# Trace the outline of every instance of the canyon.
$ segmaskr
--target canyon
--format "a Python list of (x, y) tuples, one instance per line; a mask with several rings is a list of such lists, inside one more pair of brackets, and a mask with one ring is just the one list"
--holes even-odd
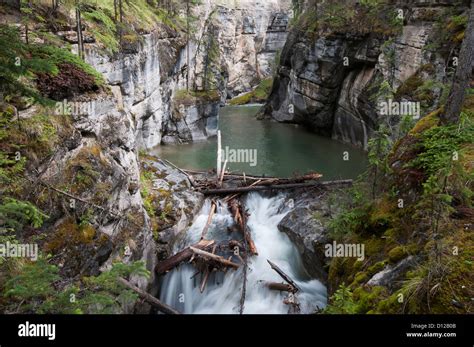
[[(94, 4), (84, 8), (84, 22), (75, 26), (74, 13), (60, 9), (50, 34), (97, 71), (101, 85), (85, 93), (74, 93), (66, 100), (58, 100), (52, 130), (41, 124), (25, 130), (29, 138), (44, 138), (49, 130), (56, 141), (45, 157), (28, 152), (27, 177), (36, 204), (49, 215), (43, 229), (47, 231), (42, 244), (65, 279), (101, 275), (118, 263), (143, 262), (151, 276), (129, 276), (133, 285), (170, 305), (180, 306), (187, 313), (233, 313), (239, 295), (232, 289), (241, 282), (235, 272), (223, 278), (214, 275), (204, 296), (198, 296), (192, 269), (187, 265), (162, 277), (155, 273), (156, 264), (197, 241), (215, 202), (195, 188), (195, 174), (216, 175), (212, 170), (196, 173), (176, 166), (161, 155), (153, 155), (166, 147), (182, 153), (191, 146), (211, 143), (221, 129), (223, 114), (230, 112), (234, 122), (225, 123), (243, 133), (247, 142), (260, 141), (250, 166), (267, 161), (257, 181), (277, 172), (275, 167), (284, 165), (278, 154), (294, 159), (302, 169), (319, 165), (331, 167), (330, 179), (356, 177), (365, 165), (372, 141), (387, 127), (388, 143), (398, 145), (385, 165), (404, 173), (403, 160), (413, 133), (400, 130), (407, 117), (411, 127), (420, 119), (423, 128), (446, 101), (464, 28), (461, 23), (465, 8), (443, 0), (391, 1), (383, 8), (356, 1), (341, 7), (327, 2), (287, 0), (201, 0), (190, 8), (183, 7), (158, 13), (146, 30), (138, 20), (125, 35), (117, 28), (120, 45), (114, 52), (106, 35), (108, 10)], [(422, 259), (399, 246), (380, 246), (379, 235), (355, 234), (356, 242), (367, 242), (365, 265), (334, 261), (324, 254), (324, 246), (337, 241), (331, 230), (344, 207), (351, 206), (353, 190), (337, 185), (331, 188), (289, 190), (284, 194), (251, 194), (244, 199), (250, 213), (250, 230), (262, 230), (256, 242), (264, 256), (275, 257), (306, 291), (302, 296), (303, 313), (319, 312), (348, 277), (354, 284), (395, 295), (402, 277)], [(276, 277), (263, 257), (253, 261), (255, 271), (250, 277), (248, 313), (285, 313), (286, 307), (279, 299), (262, 294), (258, 286), (262, 278)], [(248, 116), (252, 105), (239, 112), (222, 108), (235, 99), (254, 92), (271, 80), (272, 86), (267, 99), (253, 121), (262, 120), (258, 126), (237, 116)], [(368, 219), (363, 225), (375, 234), (394, 221), (392, 216), (386, 217), (389, 202), (376, 200), (376, 169), (371, 200), (379, 209), (364, 210)], [(210, 233), (225, 240), (233, 230), (225, 200), (220, 202)], [(18, 109), (18, 118), (25, 123), (46, 112), (44, 105), (24, 103)], [(156, 312), (144, 300), (124, 308), (124, 313), (145, 313)], [(406, 105), (409, 111), (413, 103), (417, 103), (416, 115), (384, 111), (383, 105)], [(38, 22), (25, 29), (25, 25), (17, 25), (23, 39), (28, 37), (28, 30), (40, 32)], [(183, 304), (175, 295), (181, 290), (193, 299)], [(34, 44), (47, 44), (48, 37), (32, 36)], [(448, 27), (450, 36), (441, 35), (441, 25)], [(414, 189), (408, 188), (408, 200), (413, 201)], [(14, 11), (5, 21), (19, 19)], [(290, 168), (295, 176), (299, 167)]]

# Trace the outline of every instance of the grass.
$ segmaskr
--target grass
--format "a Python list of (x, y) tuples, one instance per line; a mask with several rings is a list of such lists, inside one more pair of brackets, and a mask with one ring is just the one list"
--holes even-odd
[(231, 100), (229, 104), (234, 106), (239, 105), (243, 105), (251, 103), (262, 103), (266, 101), (271, 92), (273, 84), (273, 79), (269, 78), (262, 81), (260, 83), (254, 90), (248, 93), (239, 96)]

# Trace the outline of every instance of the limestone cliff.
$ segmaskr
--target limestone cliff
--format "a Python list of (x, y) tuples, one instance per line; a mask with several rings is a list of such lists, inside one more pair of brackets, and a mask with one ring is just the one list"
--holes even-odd
[[(449, 42), (441, 31), (451, 31), (457, 26), (446, 22), (449, 16), (459, 15), (452, 7), (455, 2), (439, 1), (398, 1), (387, 7), (370, 8), (355, 4), (338, 5), (337, 1), (333, 4), (320, 4), (315, 13), (316, 5), (308, 6), (292, 29), (282, 54), (274, 87), (264, 111), (265, 116), (281, 122), (302, 123), (316, 132), (366, 149), (369, 140), (380, 124), (386, 123), (394, 127), (400, 120), (402, 115), (387, 118), (380, 109), (380, 103), (391, 99), (398, 102), (420, 102), (421, 114), (437, 109), (449, 84), (449, 73), (460, 42)], [(335, 22), (331, 16), (338, 10), (355, 14), (341, 23)]]
[[(279, 46), (283, 46), (287, 19), (277, 17), (286, 7), (280, 7), (280, 1), (248, 2), (237, 6), (232, 2), (205, 1), (193, 9), (193, 14), (206, 20), (193, 24), (197, 29), (189, 41), (184, 26), (161, 23), (157, 17), (145, 27), (143, 18), (127, 18), (134, 27), (122, 37), (119, 47), (115, 35), (106, 36), (108, 11), (97, 4), (83, 8), (82, 34), (84, 45), (84, 60), (98, 72), (103, 80), (100, 89), (83, 94), (59, 89), (57, 102), (74, 106), (69, 112), (56, 111), (38, 106), (27, 105), (18, 112), (26, 133), (35, 135), (46, 126), (51, 127), (51, 139), (45, 139), (50, 152), (41, 154), (36, 150), (23, 154), (29, 159), (26, 176), (37, 184), (30, 193), (42, 197), (36, 204), (51, 217), (43, 229), (44, 237), (41, 247), (52, 254), (62, 276), (69, 277), (97, 275), (117, 261), (127, 263), (142, 259), (152, 274), (149, 279), (136, 278), (135, 284), (152, 293), (157, 292), (153, 269), (158, 258), (168, 256), (169, 245), (192, 220), (202, 201), (202, 196), (192, 191), (185, 175), (166, 164), (139, 154), (139, 150), (170, 142), (187, 142), (205, 139), (216, 134), (221, 93), (225, 98), (227, 86), (205, 91), (199, 84), (199, 65), (209, 54), (210, 47), (199, 44), (210, 33), (207, 24), (214, 21), (214, 14), (219, 13), (220, 24), (219, 44), (223, 48), (219, 67), (231, 70), (228, 74), (235, 82), (230, 91), (254, 87), (256, 68), (263, 77), (269, 73), (265, 62), (274, 58)], [(51, 23), (31, 23), (30, 32), (47, 32), (34, 38), (36, 44), (50, 44), (50, 40), (63, 49), (79, 53), (78, 37), (74, 23), (74, 13), (61, 6), (52, 17), (48, 6), (38, 5), (34, 10), (51, 19)], [(4, 9), (13, 23), (20, 13), (9, 7)], [(37, 120), (39, 114), (51, 114), (50, 118)], [(188, 71), (192, 91), (187, 91)], [(235, 84), (241, 76), (245, 87)], [(26, 37), (25, 27), (20, 27), (22, 36)]]
[[(290, 0), (254, 1), (246, 0), (237, 2), (229, 1), (215, 1), (206, 19), (203, 32), (197, 39), (197, 47), (194, 62), (193, 74), (195, 78), (195, 84), (198, 89), (204, 88), (206, 84), (212, 84), (219, 89), (225, 98), (231, 98), (239, 94), (250, 91), (262, 80), (272, 76), (277, 57), (286, 42), (288, 21), (290, 16)], [(216, 52), (210, 52), (214, 48)]]

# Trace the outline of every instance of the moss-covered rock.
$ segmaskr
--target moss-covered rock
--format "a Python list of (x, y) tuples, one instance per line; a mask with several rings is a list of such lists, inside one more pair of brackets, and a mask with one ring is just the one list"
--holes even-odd
[(400, 246), (396, 246), (398, 247), (393, 248), (388, 252), (389, 260), (392, 263), (396, 263), (402, 259), (407, 255), (405, 250), (404, 247)]
[(231, 100), (229, 102), (230, 105), (243, 105), (253, 103), (262, 103), (266, 101), (272, 89), (273, 83), (273, 78), (269, 78), (262, 81), (260, 83), (253, 91), (246, 93)]

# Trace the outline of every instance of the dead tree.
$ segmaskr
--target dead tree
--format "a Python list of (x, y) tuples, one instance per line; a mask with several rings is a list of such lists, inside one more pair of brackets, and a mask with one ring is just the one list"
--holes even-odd
[(273, 270), (278, 273), (279, 276), (298, 291), (300, 291), (300, 289), (296, 283), (282, 270), (275, 264), (269, 260), (267, 258), (267, 261)]
[(295, 292), (296, 290), (294, 287), (289, 284), (273, 282), (266, 282), (265, 285), (268, 289), (276, 291), (285, 292)]
[(76, 15), (76, 29), (77, 33), (78, 49), (78, 54), (80, 58), (84, 59), (84, 48), (83, 37), (82, 28), (81, 9), (81, 5), (80, 1), (76, 1), (76, 10), (75, 8)]
[(234, 199), (229, 202), (229, 207), (236, 223), (238, 225), (241, 232), (244, 238), (245, 242), (248, 247), (248, 251), (253, 255), (259, 255), (255, 244), (252, 238), (251, 239), (251, 234), (248, 228), (247, 222), (248, 216), (247, 212), (243, 209), (242, 204), (236, 199)]
[(239, 264), (237, 264), (224, 258), (224, 257), (208, 252), (201, 249), (197, 248), (191, 246), (190, 248), (192, 252), (196, 255), (200, 256), (208, 260), (211, 260), (220, 264), (226, 267), (231, 267), (236, 269), (239, 268)]
[(217, 203), (214, 201), (212, 201), (211, 204), (211, 209), (209, 214), (208, 219), (204, 228), (203, 229), (201, 236), (201, 240), (204, 240), (207, 234), (209, 228), (212, 222), (212, 219), (215, 213), (217, 207)]
[(165, 260), (158, 263), (155, 268), (155, 272), (158, 274), (162, 274), (167, 272), (173, 269), (178, 266), (182, 263), (191, 259), (195, 252), (191, 248), (199, 249), (203, 250), (208, 249), (216, 242), (212, 240), (210, 241), (202, 240), (195, 245), (188, 247), (169, 258)]
[(146, 301), (151, 305), (156, 308), (160, 311), (167, 314), (179, 314), (181, 313), (170, 306), (162, 302), (148, 293), (135, 286), (128, 281), (123, 278), (119, 277), (118, 280), (119, 283), (137, 293), (139, 297)]

